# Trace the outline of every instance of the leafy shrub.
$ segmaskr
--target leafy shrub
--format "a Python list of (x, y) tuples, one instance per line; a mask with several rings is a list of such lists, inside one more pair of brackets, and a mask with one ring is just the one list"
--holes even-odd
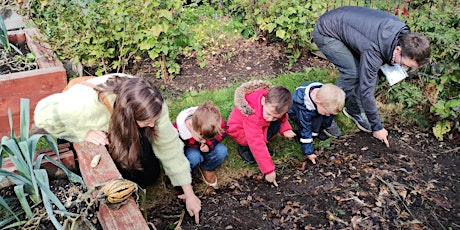
[(406, 20), (413, 30), (426, 35), (431, 42), (432, 60), (433, 65), (425, 69), (420, 73), (424, 78), (427, 83), (427, 87), (426, 95), (430, 99), (431, 107), (430, 111), (437, 116), (436, 124), (433, 128), (433, 133), (439, 140), (443, 140), (443, 135), (448, 133), (454, 128), (460, 129), (458, 122), (458, 118), (460, 114), (460, 99), (458, 93), (460, 90), (460, 26), (460, 15), (457, 13), (460, 9), (456, 4), (436, 4), (419, 1), (411, 5), (416, 8), (409, 11), (409, 15)]
[[(21, 99), (20, 126), (20, 137), (16, 136), (15, 132), (11, 127), (11, 138), (5, 136), (1, 140), (0, 152), (6, 152), (10, 160), (14, 163), (17, 173), (13, 173), (4, 169), (0, 169), (0, 181), (6, 177), (15, 184), (14, 189), (15, 194), (22, 208), (22, 212), (15, 213), (6, 200), (6, 199), (0, 196), (0, 204), (10, 212), (11, 216), (6, 218), (0, 222), (0, 227), (11, 227), (21, 225), (28, 222), (19, 218), (22, 213), (26, 213), (26, 219), (31, 219), (34, 215), (29, 204), (29, 200), (35, 205), (42, 202), (51, 221), (57, 229), (62, 229), (62, 225), (57, 220), (54, 215), (53, 205), (63, 212), (67, 211), (65, 207), (50, 189), (47, 171), (39, 168), (43, 158), (54, 164), (64, 171), (71, 181), (85, 185), (81, 177), (68, 170), (63, 164), (44, 154), (39, 154), (35, 161), (34, 159), (37, 143), (41, 138), (45, 139), (58, 157), (59, 155), (56, 142), (51, 136), (42, 134), (36, 134), (29, 137), (29, 99)], [(12, 127), (12, 117), (10, 109), (9, 114), (10, 126)], [(2, 154), (0, 156), (0, 167), (3, 162)], [(5, 226), (15, 219), (16, 223)]]
[(425, 116), (429, 111), (426, 106), (429, 102), (421, 87), (416, 84), (412, 81), (406, 80), (390, 87), (388, 87), (388, 82), (383, 78), (382, 78), (377, 88), (377, 93), (380, 101), (386, 104), (387, 109), (383, 108), (385, 114), (381, 114), (381, 116), (385, 116), (385, 120), (389, 121), (390, 120), (396, 124), (427, 126), (428, 122)]
[(47, 36), (51, 45), (57, 49), (56, 53), (63, 59), (79, 62), (86, 66), (97, 68), (97, 75), (113, 72), (125, 72), (126, 67), (132, 62), (145, 58), (146, 54), (155, 62), (155, 66), (161, 68), (156, 76), (166, 78), (170, 74), (177, 74), (180, 70), (179, 64), (175, 62), (178, 54), (185, 48), (189, 46), (187, 27), (182, 21), (183, 9), (181, 0), (164, 1), (160, 0), (151, 0), (147, 1), (131, 0), (100, 1), (88, 0), (77, 1), (59, 0), (44, 1), (40, 0), (34, 0), (30, 2), (32, 15), (43, 33)]
[(308, 1), (304, 0), (282, 1), (260, 0), (262, 1), (242, 0), (229, 1), (229, 10), (237, 17), (242, 19), (243, 24), (250, 27), (248, 30), (244, 31), (245, 35), (252, 34), (256, 36), (268, 37), (270, 39), (284, 42), (287, 46), (286, 52), (290, 54), (290, 64), (292, 65), (300, 56), (303, 49), (312, 49), (311, 34), (318, 17), (326, 10), (326, 1)]

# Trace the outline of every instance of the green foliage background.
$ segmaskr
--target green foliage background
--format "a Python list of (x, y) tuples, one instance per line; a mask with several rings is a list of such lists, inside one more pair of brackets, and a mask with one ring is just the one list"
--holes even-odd
[[(379, 101), (395, 105), (393, 115), (416, 118), (406, 120), (428, 128), (433, 122), (433, 132), (439, 140), (443, 140), (444, 136), (453, 130), (460, 131), (458, 119), (460, 112), (460, 100), (458, 94), (460, 87), (459, 68), (460, 42), (460, 24), (459, 7), (456, 0), (448, 0), (439, 2), (422, 0), (407, 1), (393, 0), (372, 1), (368, 0), (342, 1), (295, 0), (291, 1), (273, 0), (235, 0), (209, 1), (194, 0), (188, 3), (181, 0), (112, 0), (81, 0), (77, 1), (59, 0), (31, 0), (29, 13), (60, 57), (96, 69), (98, 75), (111, 72), (126, 72), (126, 67), (147, 58), (153, 59), (153, 67), (158, 68), (157, 77), (167, 80), (180, 73), (179, 56), (192, 56), (198, 58), (201, 68), (205, 66), (228, 41), (239, 36), (249, 39), (265, 40), (283, 44), (290, 59), (289, 65), (295, 63), (299, 57), (317, 49), (311, 40), (311, 32), (319, 16), (328, 10), (344, 5), (356, 5), (374, 8), (394, 13), (407, 23), (413, 31), (425, 34), (432, 44), (432, 65), (419, 69), (416, 76), (406, 81), (407, 85), (390, 89), (383, 80), (378, 88)], [(234, 54), (229, 50), (223, 58), (229, 58)]]

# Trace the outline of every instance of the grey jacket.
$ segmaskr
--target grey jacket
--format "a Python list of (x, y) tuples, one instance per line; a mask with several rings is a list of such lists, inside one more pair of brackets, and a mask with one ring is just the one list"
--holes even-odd
[(375, 102), (374, 92), (378, 81), (378, 72), (380, 67), (386, 63), (391, 63), (393, 56), (393, 52), (398, 43), (399, 35), (410, 32), (409, 27), (397, 17), (389, 13), (364, 7), (350, 6), (346, 6), (335, 9), (324, 14), (320, 17), (316, 26), (319, 33), (323, 35), (337, 39), (344, 43), (356, 56), (360, 60), (359, 73), (359, 85), (360, 89), (362, 106), (367, 116), (373, 131), (377, 131), (383, 128)]

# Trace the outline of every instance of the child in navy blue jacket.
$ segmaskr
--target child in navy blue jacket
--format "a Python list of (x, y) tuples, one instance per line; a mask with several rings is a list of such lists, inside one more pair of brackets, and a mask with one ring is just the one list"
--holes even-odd
[[(301, 148), (303, 155), (313, 163), (316, 164), (315, 158), (318, 156), (314, 153), (313, 137), (320, 137), (326, 135), (332, 137), (338, 138), (341, 134), (340, 130), (334, 120), (334, 116), (338, 114), (343, 109), (345, 102), (345, 95), (344, 91), (335, 85), (331, 84), (325, 84), (317, 82), (308, 82), (298, 87), (293, 94), (293, 104), (288, 113), (290, 119), (297, 124), (298, 128), (297, 136), (301, 144)], [(305, 168), (305, 162), (301, 167)]]

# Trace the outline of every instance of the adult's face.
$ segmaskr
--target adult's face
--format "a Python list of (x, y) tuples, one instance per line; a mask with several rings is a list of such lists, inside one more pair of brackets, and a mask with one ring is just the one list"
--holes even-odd
[(394, 51), (393, 54), (392, 64), (398, 64), (402, 67), (407, 71), (409, 72), (418, 68), (418, 63), (413, 59), (403, 56), (403, 52), (400, 46), (397, 46)]

